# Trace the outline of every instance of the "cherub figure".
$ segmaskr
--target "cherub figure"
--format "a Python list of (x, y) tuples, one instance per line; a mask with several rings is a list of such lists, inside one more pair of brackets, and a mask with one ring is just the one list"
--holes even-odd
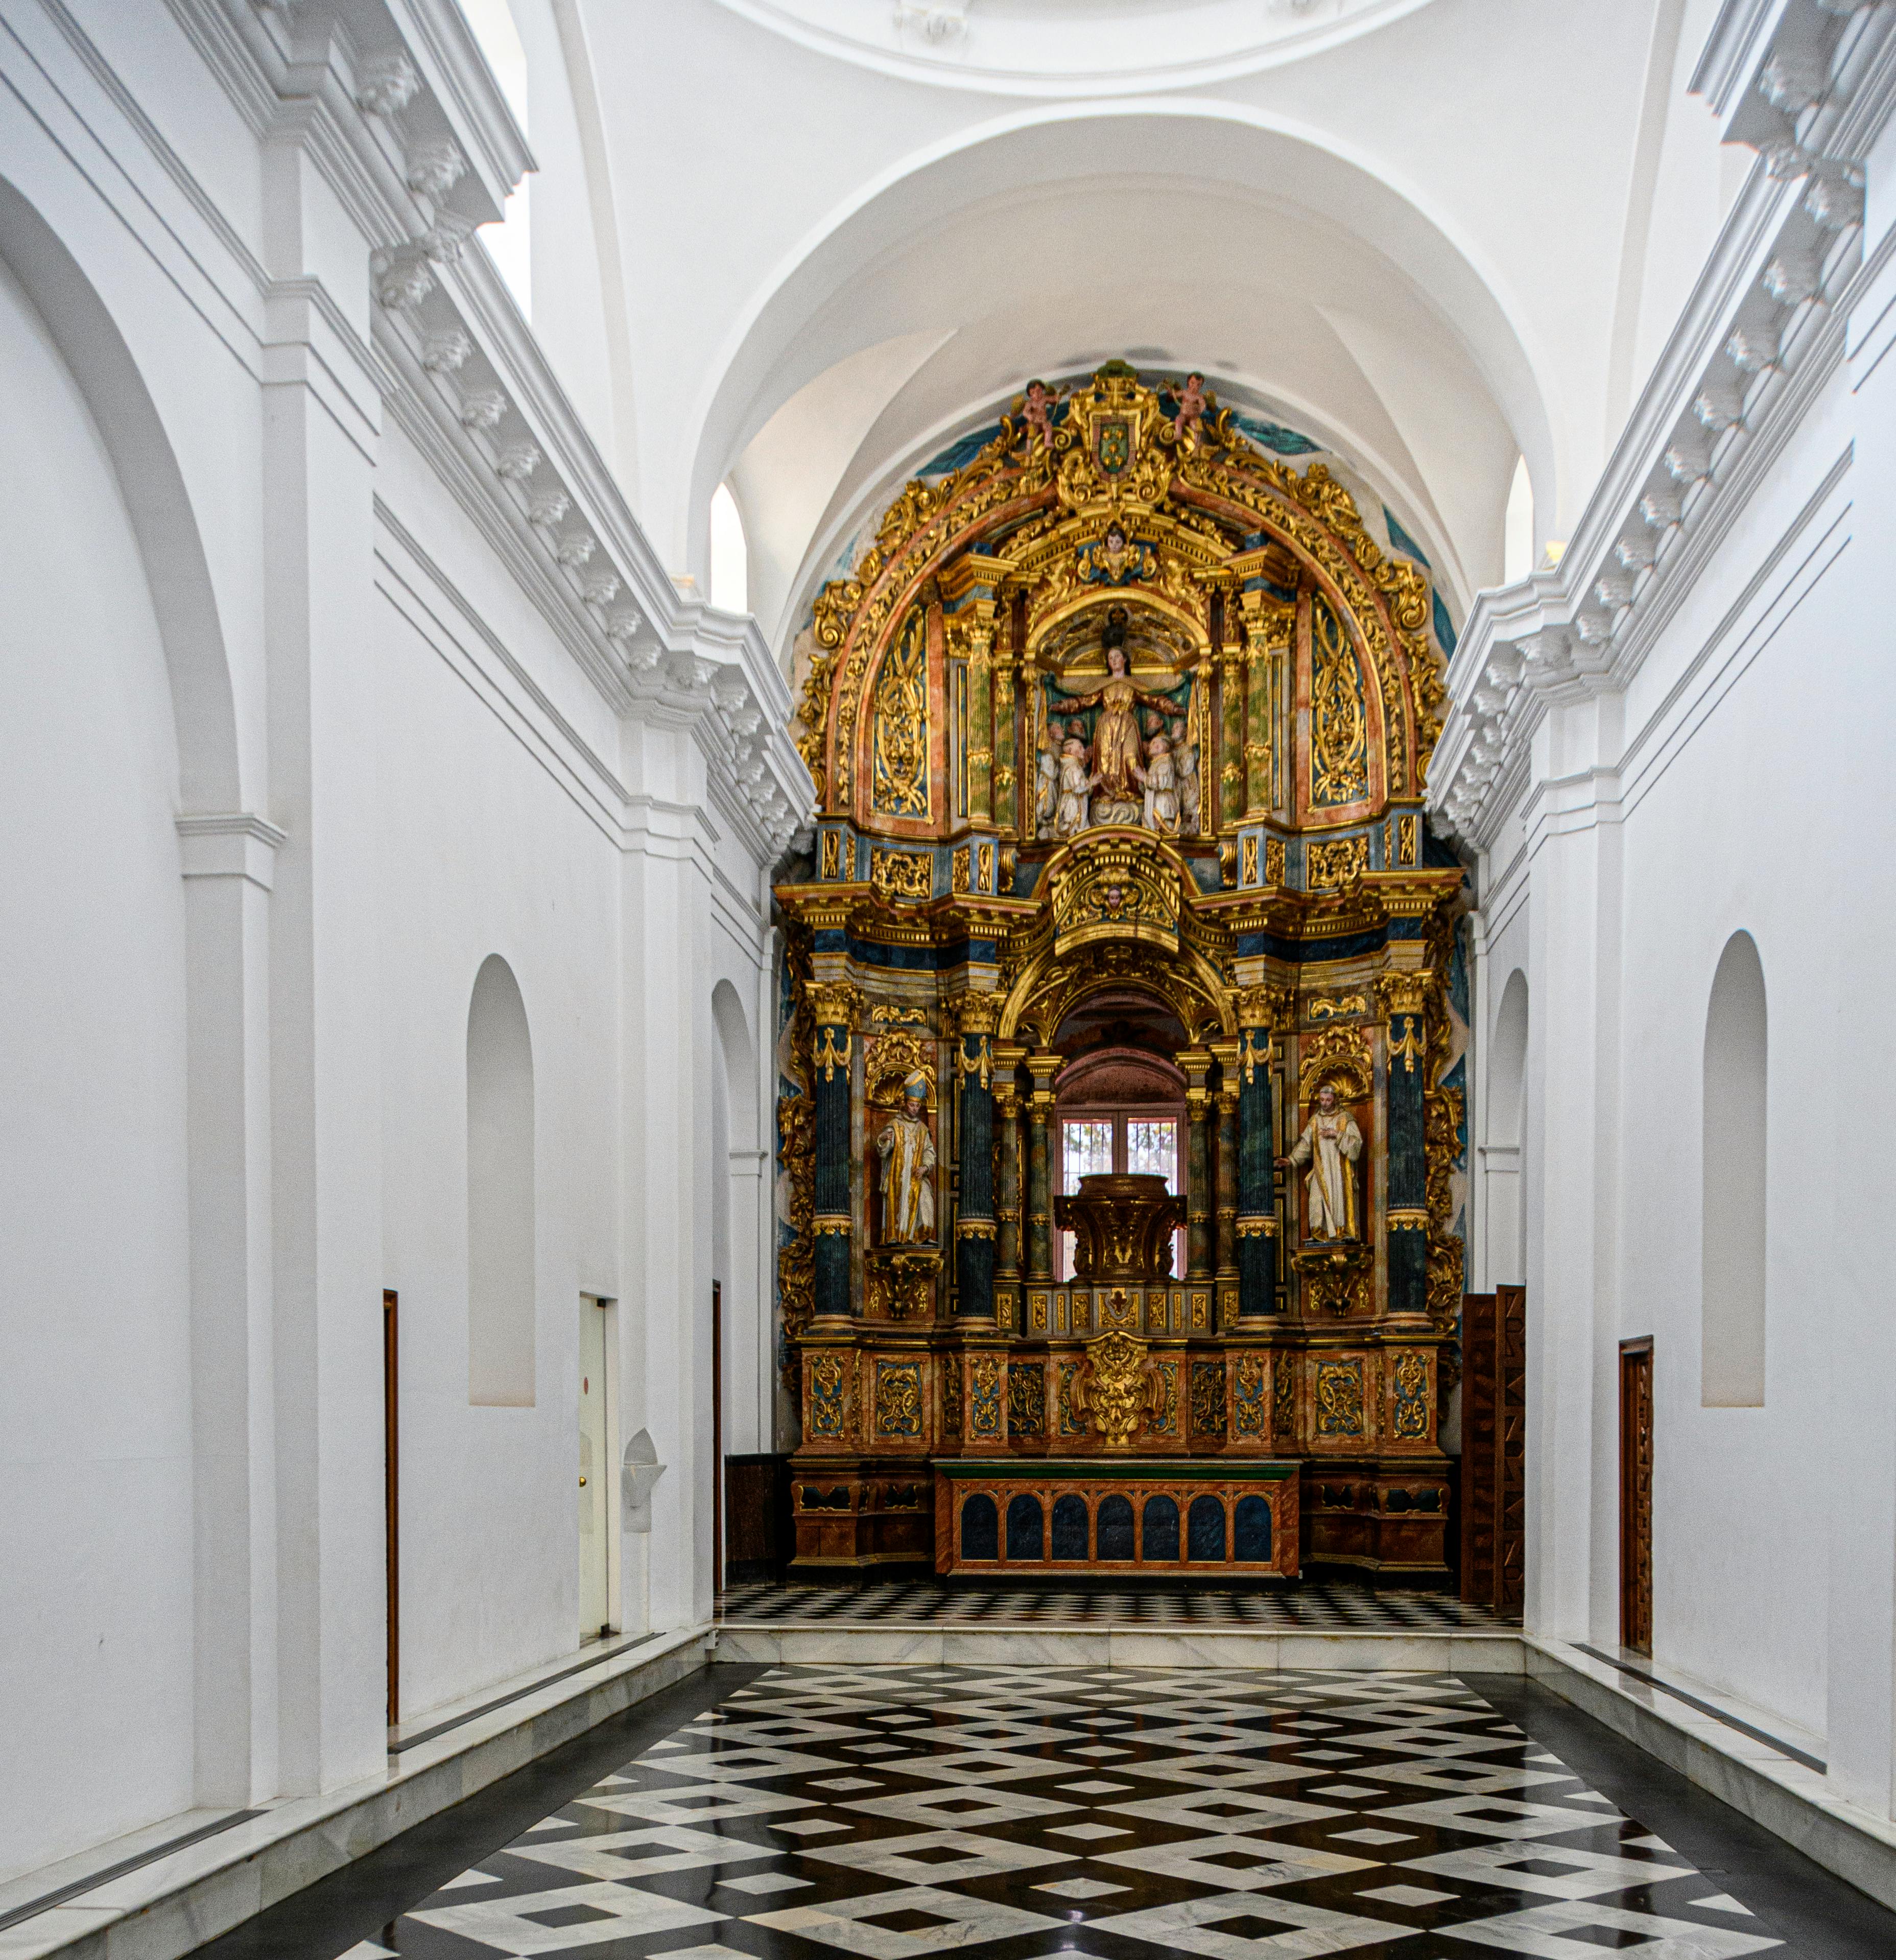
[(1026, 387), (1022, 415), (1027, 425), (1039, 434), (1045, 447), (1050, 453), (1054, 446), (1054, 428), (1051, 412), (1057, 399), (1042, 380), (1032, 380)]
[(1193, 428), (1201, 419), (1208, 404), (1204, 387), (1204, 376), (1195, 371), (1187, 377), (1179, 398), (1179, 404), (1172, 426), (1175, 441), (1183, 441), (1188, 428)]

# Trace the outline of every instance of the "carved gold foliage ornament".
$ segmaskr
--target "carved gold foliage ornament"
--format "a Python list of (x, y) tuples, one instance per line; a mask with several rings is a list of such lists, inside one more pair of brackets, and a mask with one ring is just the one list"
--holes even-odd
[(931, 854), (874, 847), (871, 850), (871, 883), (876, 891), (883, 897), (915, 902), (925, 901), (932, 895), (934, 867)]
[(1045, 1432), (1045, 1374), (1043, 1365), (1038, 1362), (1010, 1362), (1008, 1366), (1008, 1432), (1010, 1438), (1039, 1438)]
[(969, 1425), (970, 1434), (978, 1437), (995, 1438), (1000, 1435), (1000, 1363), (994, 1354), (982, 1351), (969, 1357), (968, 1363), (969, 1386)]
[(1115, 1328), (1086, 1344), (1087, 1371), (1074, 1385), (1074, 1402), (1080, 1413), (1091, 1418), (1107, 1447), (1128, 1447), (1138, 1434), (1147, 1395), (1144, 1377), (1147, 1344), (1121, 1330)]
[(1226, 1432), (1225, 1398), (1225, 1369), (1223, 1362), (1195, 1360), (1191, 1364), (1191, 1425), (1194, 1436), (1223, 1439)]
[(1239, 1357), (1234, 1376), (1233, 1414), (1236, 1433), (1240, 1438), (1261, 1438), (1268, 1433), (1269, 1417), (1265, 1399), (1265, 1365), (1261, 1357), (1253, 1352)]
[(931, 1039), (904, 1031), (886, 1032), (872, 1039), (867, 1047), (864, 1068), (864, 1101), (874, 1106), (898, 1107), (903, 1099), (905, 1085), (912, 1077), (919, 1075), (927, 1080), (926, 1106), (932, 1109), (937, 1104), (935, 1047)]
[(1099, 939), (1131, 936), (1171, 950), (1177, 945), (1182, 896), (1179, 872), (1144, 832), (1119, 830), (1083, 838), (1051, 880), (1056, 955)]
[(1407, 1440), (1426, 1438), (1429, 1427), (1427, 1397), (1430, 1371), (1424, 1356), (1412, 1350), (1403, 1352), (1395, 1363), (1392, 1379), (1394, 1396), (1393, 1430), (1396, 1437)]
[(1336, 839), (1309, 841), (1306, 846), (1306, 883), (1311, 891), (1338, 889), (1369, 870), (1368, 838), (1360, 835)]
[(849, 1036), (835, 1025), (825, 1024), (819, 1029), (819, 1039), (813, 1052), (814, 1063), (820, 1068), (826, 1082), (832, 1081), (839, 1065), (846, 1075), (849, 1068), (850, 1048)]
[(878, 815), (926, 819), (930, 813), (928, 758), (930, 742), (926, 610), (918, 606), (911, 609), (884, 659), (876, 682), (871, 739), (871, 810)]
[(1316, 1431), (1320, 1437), (1358, 1437), (1364, 1435), (1364, 1361), (1360, 1356), (1332, 1360), (1319, 1358), (1316, 1367), (1315, 1393)]
[(1365, 1013), (1369, 1010), (1366, 997), (1360, 994), (1353, 994), (1332, 998), (1319, 997), (1308, 1002), (1307, 1011), (1309, 1020), (1313, 1023), (1331, 1019), (1340, 1015), (1354, 1013)]
[(1274, 1379), (1272, 1417), (1276, 1446), (1280, 1449), (1294, 1447), (1296, 1439), (1296, 1371), (1290, 1356), (1280, 1354), (1277, 1358)]
[(1311, 785), (1312, 805), (1320, 807), (1348, 804), (1364, 799), (1369, 791), (1367, 727), (1361, 670), (1346, 628), (1320, 593), (1312, 606)]
[(813, 1358), (806, 1371), (809, 1393), (808, 1434), (813, 1439), (841, 1440), (848, 1433), (845, 1364), (835, 1353), (826, 1351)]
[(1334, 1023), (1302, 1039), (1299, 1060), (1299, 1099), (1307, 1109), (1325, 1081), (1333, 1084), (1341, 1102), (1360, 1101), (1370, 1096), (1372, 1081), (1371, 1066), (1361, 1029), (1358, 1026)]
[(877, 1437), (892, 1439), (919, 1438), (922, 1433), (921, 1366), (919, 1361), (899, 1361), (879, 1357), (876, 1364), (874, 1425)]
[(846, 1031), (854, 1026), (861, 1013), (862, 997), (859, 990), (850, 982), (805, 980), (803, 984), (803, 1003), (816, 1027), (835, 1026)]

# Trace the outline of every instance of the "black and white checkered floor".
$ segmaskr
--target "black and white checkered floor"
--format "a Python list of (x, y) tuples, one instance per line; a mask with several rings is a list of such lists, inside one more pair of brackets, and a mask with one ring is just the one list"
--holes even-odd
[(1602, 1949), (1635, 1949), (1643, 1960), (1713, 1960), (1784, 1948), (1747, 1910), (1451, 1675), (1303, 1672), (1230, 1678), (1198, 1670), (806, 1666), (767, 1672), (424, 1900), (345, 1960), (473, 1960), (495, 1955), (717, 1960), (851, 1954), (883, 1960), (979, 1949), (988, 1960), (1070, 1952), (1121, 1960), (1184, 1953), (1232, 1960), (1341, 1954), (1430, 1960), (1520, 1954), (1544, 1960), (1599, 1960)]
[(1500, 1624), (1491, 1612), (1442, 1592), (1379, 1589), (1344, 1583), (1313, 1583), (1245, 1591), (1205, 1589), (1140, 1590), (1105, 1583), (1048, 1589), (998, 1586), (967, 1586), (919, 1580), (852, 1586), (761, 1583), (733, 1587), (721, 1597), (720, 1617), (730, 1624), (823, 1624), (897, 1625), (1080, 1624), (1086, 1625), (1223, 1624), (1241, 1627), (1381, 1631), (1489, 1627)]

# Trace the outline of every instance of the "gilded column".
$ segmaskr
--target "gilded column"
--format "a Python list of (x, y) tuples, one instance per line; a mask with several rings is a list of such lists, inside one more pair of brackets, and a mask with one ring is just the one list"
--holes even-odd
[(975, 828), (990, 829), (993, 822), (993, 766), (992, 656), (994, 628), (991, 617), (971, 619), (965, 629), (969, 650), (966, 687), (967, 747), (965, 755), (969, 822)]
[(1254, 987), (1240, 996), (1238, 1207), (1239, 1316), (1241, 1321), (1255, 1321), (1271, 1315), (1275, 1309), (1276, 1230), (1274, 1102), (1271, 1029), (1274, 1017), (1274, 990)]
[(1245, 663), (1242, 651), (1235, 644), (1223, 654), (1221, 693), (1222, 733), (1220, 777), (1223, 826), (1234, 829), (1244, 816), (1245, 804), (1244, 765), (1245, 716)]
[(858, 1000), (857, 990), (847, 982), (806, 982), (805, 998), (813, 1017), (812, 1074), (814, 1106), (813, 1234), (813, 1312), (817, 1318), (845, 1318), (851, 1316), (851, 1164), (852, 1024)]
[(994, 1050), (994, 1097), (996, 1106), (998, 1183), (996, 1289), (997, 1316), (1002, 1329), (1019, 1332), (1025, 1326), (1020, 1306), (1021, 1177), (1017, 1070), (1026, 1052), (1023, 1048), (997, 1045)]
[(1385, 1117), (1388, 1141), (1386, 1204), (1389, 1313), (1423, 1315), (1427, 1312), (1428, 1211), (1425, 1139), (1425, 1097), (1427, 1083), (1426, 1010), (1430, 986), (1430, 974), (1424, 970), (1385, 974), (1376, 982), (1385, 1020)]
[(958, 1317), (963, 1322), (994, 1322), (995, 1233), (993, 1169), (993, 1062), (991, 1032), (999, 1003), (993, 994), (972, 994), (962, 996), (959, 1009), (961, 1036), (956, 1061), (959, 1078), (959, 1188), (956, 1229)]
[(1239, 1165), (1239, 1044), (1216, 1043), (1212, 1051), (1220, 1065), (1220, 1080), (1215, 1097), (1217, 1116), (1216, 1181), (1217, 1239), (1217, 1288), (1222, 1325), (1224, 1303), (1239, 1290), (1239, 1265), (1237, 1244)]
[(1055, 1098), (1053, 1080), (1061, 1065), (1061, 1056), (1049, 1050), (1029, 1055), (1026, 1064), (1032, 1083), (1029, 1101), (1029, 1144), (1027, 1234), (1027, 1278), (1029, 1285), (1050, 1285), (1053, 1274), (1051, 1208)]
[(1017, 792), (1016, 755), (1016, 651), (1010, 642), (995, 655), (993, 671), (992, 742), (994, 757), (992, 817), (1002, 837), (1012, 839), (1019, 834), (1019, 801)]
[(1255, 818), (1269, 814), (1273, 807), (1273, 653), (1286, 643), (1294, 632), (1295, 607), (1268, 600), (1261, 593), (1244, 595), (1244, 622), (1248, 675), (1248, 713), (1245, 745), (1246, 816)]
[(1187, 1076), (1186, 1100), (1188, 1113), (1186, 1279), (1194, 1282), (1208, 1282), (1213, 1276), (1212, 1216), (1210, 1128), (1211, 1096), (1206, 1081), (1213, 1057), (1208, 1049), (1179, 1051), (1175, 1059)]

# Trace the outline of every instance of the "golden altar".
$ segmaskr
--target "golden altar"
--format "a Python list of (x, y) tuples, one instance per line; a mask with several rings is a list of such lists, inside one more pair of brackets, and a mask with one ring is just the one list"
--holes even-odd
[(851, 569), (818, 597), (806, 651), (801, 744), (820, 796), (809, 860), (776, 888), (786, 961), (778, 1140), (783, 1224), (778, 1290), (800, 1437), (791, 1465), (797, 1571), (933, 1562), (942, 1570), (1294, 1571), (1312, 1557), (1414, 1573), (1442, 1571), (1449, 1484), (1436, 1430), (1455, 1360), (1460, 1091), (1449, 1067), (1460, 867), (1429, 843), (1420, 805), (1443, 665), (1427, 573), (1370, 536), (1350, 490), (1321, 462), (1297, 470), (1250, 441), (1230, 411), (1112, 364), (1065, 397), (1025, 398), (970, 462), (905, 488)]

